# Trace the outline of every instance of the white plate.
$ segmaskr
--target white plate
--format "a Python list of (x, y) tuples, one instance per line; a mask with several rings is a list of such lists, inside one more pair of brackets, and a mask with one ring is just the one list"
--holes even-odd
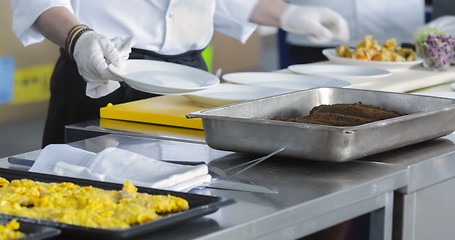
[(381, 61), (359, 60), (355, 59), (340, 57), (336, 56), (336, 48), (328, 48), (330, 49), (325, 49), (321, 52), (329, 59), (329, 61), (336, 64), (355, 65), (370, 67), (385, 69), (391, 71), (403, 71), (422, 63), (423, 61), (422, 59), (417, 57), (414, 61), (404, 62), (389, 62)]
[(383, 69), (369, 67), (357, 66), (345, 65), (323, 64), (298, 64), (289, 66), (288, 69), (296, 73), (304, 74), (319, 75), (337, 78), (348, 79), (359, 79), (376, 78), (385, 77), (391, 75), (390, 71)]
[(234, 83), (250, 85), (254, 85), (270, 87), (287, 89), (300, 90), (322, 87), (346, 87), (350, 86), (350, 82), (335, 79), (323, 76), (309, 75), (302, 75), (283, 73), (250, 72), (240, 72), (236, 73), (230, 73), (223, 75), (223, 80)]
[(214, 107), (226, 105), (241, 102), (253, 100), (261, 98), (273, 96), (290, 92), (294, 90), (250, 85), (222, 83), (212, 88), (199, 91), (183, 95), (187, 98), (202, 106)]
[(115, 75), (132, 87), (138, 90), (151, 93), (160, 94), (181, 94), (209, 88), (218, 85), (220, 81), (216, 76), (208, 72), (195, 68), (183, 65), (159, 61), (147, 60), (139, 60), (134, 59), (128, 60), (123, 68), (118, 68), (112, 65), (109, 65), (109, 70)]

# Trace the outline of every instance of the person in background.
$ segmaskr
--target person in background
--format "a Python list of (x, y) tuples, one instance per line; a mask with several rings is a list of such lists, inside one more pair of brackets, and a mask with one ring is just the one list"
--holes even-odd
[(323, 0), (285, 0), (289, 3), (299, 5), (307, 5), (323, 7), (327, 7), (337, 12), (345, 18), (348, 23), (350, 34), (350, 39), (348, 42), (337, 39), (333, 39), (327, 42), (314, 42), (306, 36), (293, 32), (280, 32), (286, 35), (281, 37), (286, 42), (282, 45), (283, 50), (288, 52), (282, 53), (283, 57), (282, 61), (286, 61), (281, 67), (288, 67), (284, 65), (301, 64), (328, 60), (322, 53), (322, 49), (335, 47), (339, 44), (347, 44), (354, 47), (359, 41), (363, 40), (366, 35), (370, 34), (381, 43), (390, 38), (395, 38), (399, 44), (404, 43), (414, 43), (413, 35), (417, 28), (421, 26), (425, 23), (425, 1), (421, 0), (402, 0), (398, 1), (392, 0), (351, 0), (345, 1)]
[(455, 1), (451, 0), (430, 0), (432, 1), (427, 0), (432, 9), (431, 14), (431, 20), (435, 20), (441, 17), (448, 16), (455, 16)]
[(324, 41), (335, 39), (346, 41), (350, 36), (345, 19), (332, 10), (322, 7), (299, 6), (288, 4), (281, 0), (157, 0), (143, 1), (99, 0), (93, 1), (71, 0), (11, 0), (13, 12), (13, 30), (24, 46), (39, 42), (46, 38), (58, 45), (62, 50), (51, 79), (51, 95), (43, 139), (43, 147), (52, 143), (64, 143), (64, 126), (76, 123), (99, 118), (99, 109), (110, 103), (115, 104), (157, 96), (135, 90), (121, 82), (117, 82), (107, 68), (109, 63), (121, 68), (127, 58), (153, 59), (207, 69), (200, 52), (210, 43), (214, 31), (221, 32), (242, 42), (246, 41), (258, 24), (284, 28), (290, 32), (295, 32), (309, 36), (314, 41)]

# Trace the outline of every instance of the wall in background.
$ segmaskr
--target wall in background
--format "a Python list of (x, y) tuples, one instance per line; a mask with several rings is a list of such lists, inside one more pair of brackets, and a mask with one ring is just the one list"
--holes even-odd
[(24, 47), (15, 36), (11, 30), (12, 22), (12, 13), (10, 5), (10, 1), (0, 1), (0, 90), (0, 123), (4, 123), (31, 118), (44, 114), (47, 110), (47, 103), (49, 96), (49, 79), (58, 55), (58, 47), (49, 41)]

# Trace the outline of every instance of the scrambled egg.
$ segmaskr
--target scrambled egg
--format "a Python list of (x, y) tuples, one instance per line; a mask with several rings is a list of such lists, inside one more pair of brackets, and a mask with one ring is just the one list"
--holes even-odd
[(5, 225), (0, 225), (0, 239), (4, 240), (8, 240), (17, 239), (21, 238), (25, 236), (25, 234), (19, 231), (18, 230), (20, 226), (19, 222), (17, 222), (15, 218)]
[(371, 35), (366, 35), (364, 40), (360, 41), (353, 50), (347, 45), (341, 45), (337, 46), (336, 51), (336, 56), (362, 60), (385, 61), (398, 62), (413, 61), (416, 57), (415, 51), (410, 48), (397, 48), (397, 43), (395, 38), (388, 39), (383, 45), (380, 45), (377, 40), (373, 40)]
[(162, 215), (189, 209), (189, 204), (185, 199), (169, 195), (152, 195), (144, 193), (138, 193), (136, 187), (132, 185), (130, 181), (125, 181), (122, 191), (110, 190), (105, 190), (89, 186), (79, 186), (71, 182), (53, 183), (47, 183), (23, 179), (9, 181), (0, 177), (0, 213), (40, 219), (44, 219), (71, 224), (97, 228), (126, 228), (138, 224), (159, 219)]

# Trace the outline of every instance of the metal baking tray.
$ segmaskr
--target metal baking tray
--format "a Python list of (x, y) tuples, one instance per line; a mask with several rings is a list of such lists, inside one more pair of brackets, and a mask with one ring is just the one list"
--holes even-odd
[[(342, 88), (316, 88), (312, 89), (294, 92), (221, 107), (204, 110), (188, 114), (187, 118), (202, 118), (206, 143), (211, 147), (216, 149), (259, 154), (266, 154), (286, 146), (278, 155), (304, 159), (338, 162), (349, 161), (385, 151), (447, 135), (455, 130), (455, 99), (409, 94)], [(313, 107), (323, 104), (350, 103), (356, 102), (370, 104), (407, 115), (356, 126), (342, 127), (298, 123), (270, 120), (270, 118), (279, 115), (301, 116), (308, 115)]]
[[(43, 226), (38, 225), (34, 224), (26, 223), (18, 221), (20, 225), (19, 230), (21, 232), (25, 234), (26, 235), (19, 239), (22, 240), (35, 240), (48, 239), (57, 236), (61, 233), (61, 230), (53, 227)], [(10, 217), (0, 216), (0, 225), (5, 225), (15, 217)]]
[[(177, 192), (150, 188), (138, 187), (138, 192), (153, 194), (169, 194), (184, 198), (189, 202), (190, 208), (189, 210), (171, 214), (154, 221), (148, 222), (125, 229), (106, 229), (86, 227), (45, 220), (16, 216), (4, 214), (0, 214), (1, 217), (8, 218), (15, 218), (22, 223), (35, 224), (41, 226), (55, 227), (62, 230), (62, 235), (72, 237), (77, 237), (83, 239), (129, 239), (148, 234), (152, 236), (154, 231), (172, 226), (183, 221), (197, 218), (215, 212), (221, 207), (234, 203), (234, 199), (225, 199), (220, 197), (201, 195), (190, 193)], [(16, 179), (29, 179), (44, 182), (72, 182), (81, 186), (86, 186), (90, 185), (96, 187), (107, 190), (121, 190), (123, 185), (119, 184), (96, 181), (52, 175), (28, 172), (10, 169), (0, 169), (0, 176), (9, 180)]]

